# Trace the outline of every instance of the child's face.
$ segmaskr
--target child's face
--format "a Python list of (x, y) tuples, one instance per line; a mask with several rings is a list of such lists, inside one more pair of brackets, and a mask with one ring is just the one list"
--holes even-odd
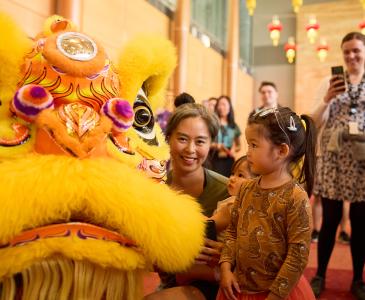
[(246, 138), (248, 146), (247, 159), (249, 167), (252, 173), (256, 174), (263, 175), (270, 173), (277, 169), (278, 169), (278, 164), (281, 163), (278, 155), (279, 147), (273, 144), (271, 141), (264, 137), (262, 130), (264, 130), (261, 125), (255, 124), (251, 124), (245, 129)]
[(235, 168), (229, 179), (227, 187), (228, 191), (231, 196), (235, 196), (238, 195), (241, 186), (243, 182), (247, 179), (251, 178), (250, 171), (249, 173), (248, 165), (247, 161), (243, 161)]

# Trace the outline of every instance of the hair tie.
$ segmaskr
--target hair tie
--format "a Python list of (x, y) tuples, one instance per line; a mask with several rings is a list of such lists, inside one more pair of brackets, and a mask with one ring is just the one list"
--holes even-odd
[(300, 117), (301, 122), (304, 129), (305, 131), (306, 129), (306, 125), (307, 127), (305, 120)]

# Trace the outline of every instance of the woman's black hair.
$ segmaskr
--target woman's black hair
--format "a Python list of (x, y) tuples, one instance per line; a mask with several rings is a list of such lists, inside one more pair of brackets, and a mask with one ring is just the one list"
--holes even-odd
[(212, 141), (214, 141), (218, 133), (219, 127), (219, 121), (217, 116), (209, 111), (206, 107), (200, 104), (196, 103), (185, 103), (184, 105), (180, 105), (171, 115), (166, 126), (165, 134), (167, 142), (171, 136), (174, 131), (183, 120), (189, 118), (199, 118), (203, 119), (206, 124)]
[(316, 128), (312, 119), (306, 115), (302, 115), (300, 117), (288, 107), (281, 107), (279, 108), (263, 110), (249, 117), (248, 125), (257, 124), (262, 126), (262, 134), (275, 145), (281, 145), (284, 143), (288, 145), (290, 150), (288, 161), (293, 164), (298, 165), (304, 156), (304, 159), (298, 179), (299, 183), (306, 183), (306, 190), (309, 195), (312, 193), (315, 169), (316, 162), (315, 164), (316, 132)]
[(175, 108), (176, 108), (184, 104), (191, 103), (195, 103), (195, 101), (194, 97), (187, 93), (184, 92), (175, 97), (174, 102), (174, 104)]
[(218, 116), (219, 116), (219, 113), (217, 109), (218, 107), (219, 102), (223, 99), (225, 99), (228, 101), (230, 109), (229, 110), (228, 117), (227, 115), (228, 126), (232, 128), (235, 128), (236, 125), (234, 116), (234, 112), (230, 97), (225, 95), (221, 95), (217, 100), (217, 102), (215, 106), (215, 111)]

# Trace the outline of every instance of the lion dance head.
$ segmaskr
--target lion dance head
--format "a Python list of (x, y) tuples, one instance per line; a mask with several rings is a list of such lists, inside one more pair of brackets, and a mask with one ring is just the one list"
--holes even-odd
[(154, 267), (169, 271), (185, 270), (192, 262), (203, 242), (203, 218), (198, 204), (189, 197), (175, 193), (163, 184), (157, 184), (165, 179), (168, 148), (152, 113), (159, 105), (162, 94), (176, 61), (174, 49), (170, 42), (156, 37), (139, 37), (125, 46), (116, 64), (109, 59), (102, 45), (92, 37), (77, 30), (72, 23), (59, 16), (53, 16), (46, 20), (44, 30), (33, 39), (26, 37), (23, 31), (6, 15), (0, 14), (0, 172), (0, 196), (2, 207), (0, 211), (0, 299), (141, 299), (141, 273)]

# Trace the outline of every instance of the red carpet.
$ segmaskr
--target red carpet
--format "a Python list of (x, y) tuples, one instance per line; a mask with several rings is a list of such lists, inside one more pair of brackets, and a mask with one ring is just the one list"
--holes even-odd
[[(355, 300), (355, 299), (350, 292), (350, 288), (352, 279), (352, 263), (350, 251), (350, 246), (342, 244), (337, 242), (336, 244), (329, 263), (329, 267), (327, 271), (326, 277), (326, 288), (318, 299), (323, 300)], [(313, 243), (312, 242), (311, 249), (307, 268), (304, 273), (309, 282), (315, 274), (317, 265), (317, 244)]]
[[(345, 245), (338, 243), (336, 243), (334, 250), (329, 263), (329, 268), (327, 272), (326, 286), (325, 290), (319, 299), (322, 300), (355, 300), (355, 299), (350, 292), (350, 288), (352, 277), (352, 265), (349, 245)], [(307, 268), (304, 273), (309, 282), (314, 275), (316, 270), (317, 262), (316, 254), (317, 250), (317, 244), (312, 244)], [(144, 282), (144, 295), (149, 294), (155, 290), (159, 283), (159, 276), (155, 273), (147, 273)]]
[[(326, 288), (318, 299), (323, 300), (355, 300), (355, 299), (350, 292), (350, 288), (352, 277), (352, 270), (342, 270), (328, 269), (326, 277)], [(314, 276), (316, 269), (314, 268), (307, 268), (305, 271), (305, 276), (309, 281)]]

